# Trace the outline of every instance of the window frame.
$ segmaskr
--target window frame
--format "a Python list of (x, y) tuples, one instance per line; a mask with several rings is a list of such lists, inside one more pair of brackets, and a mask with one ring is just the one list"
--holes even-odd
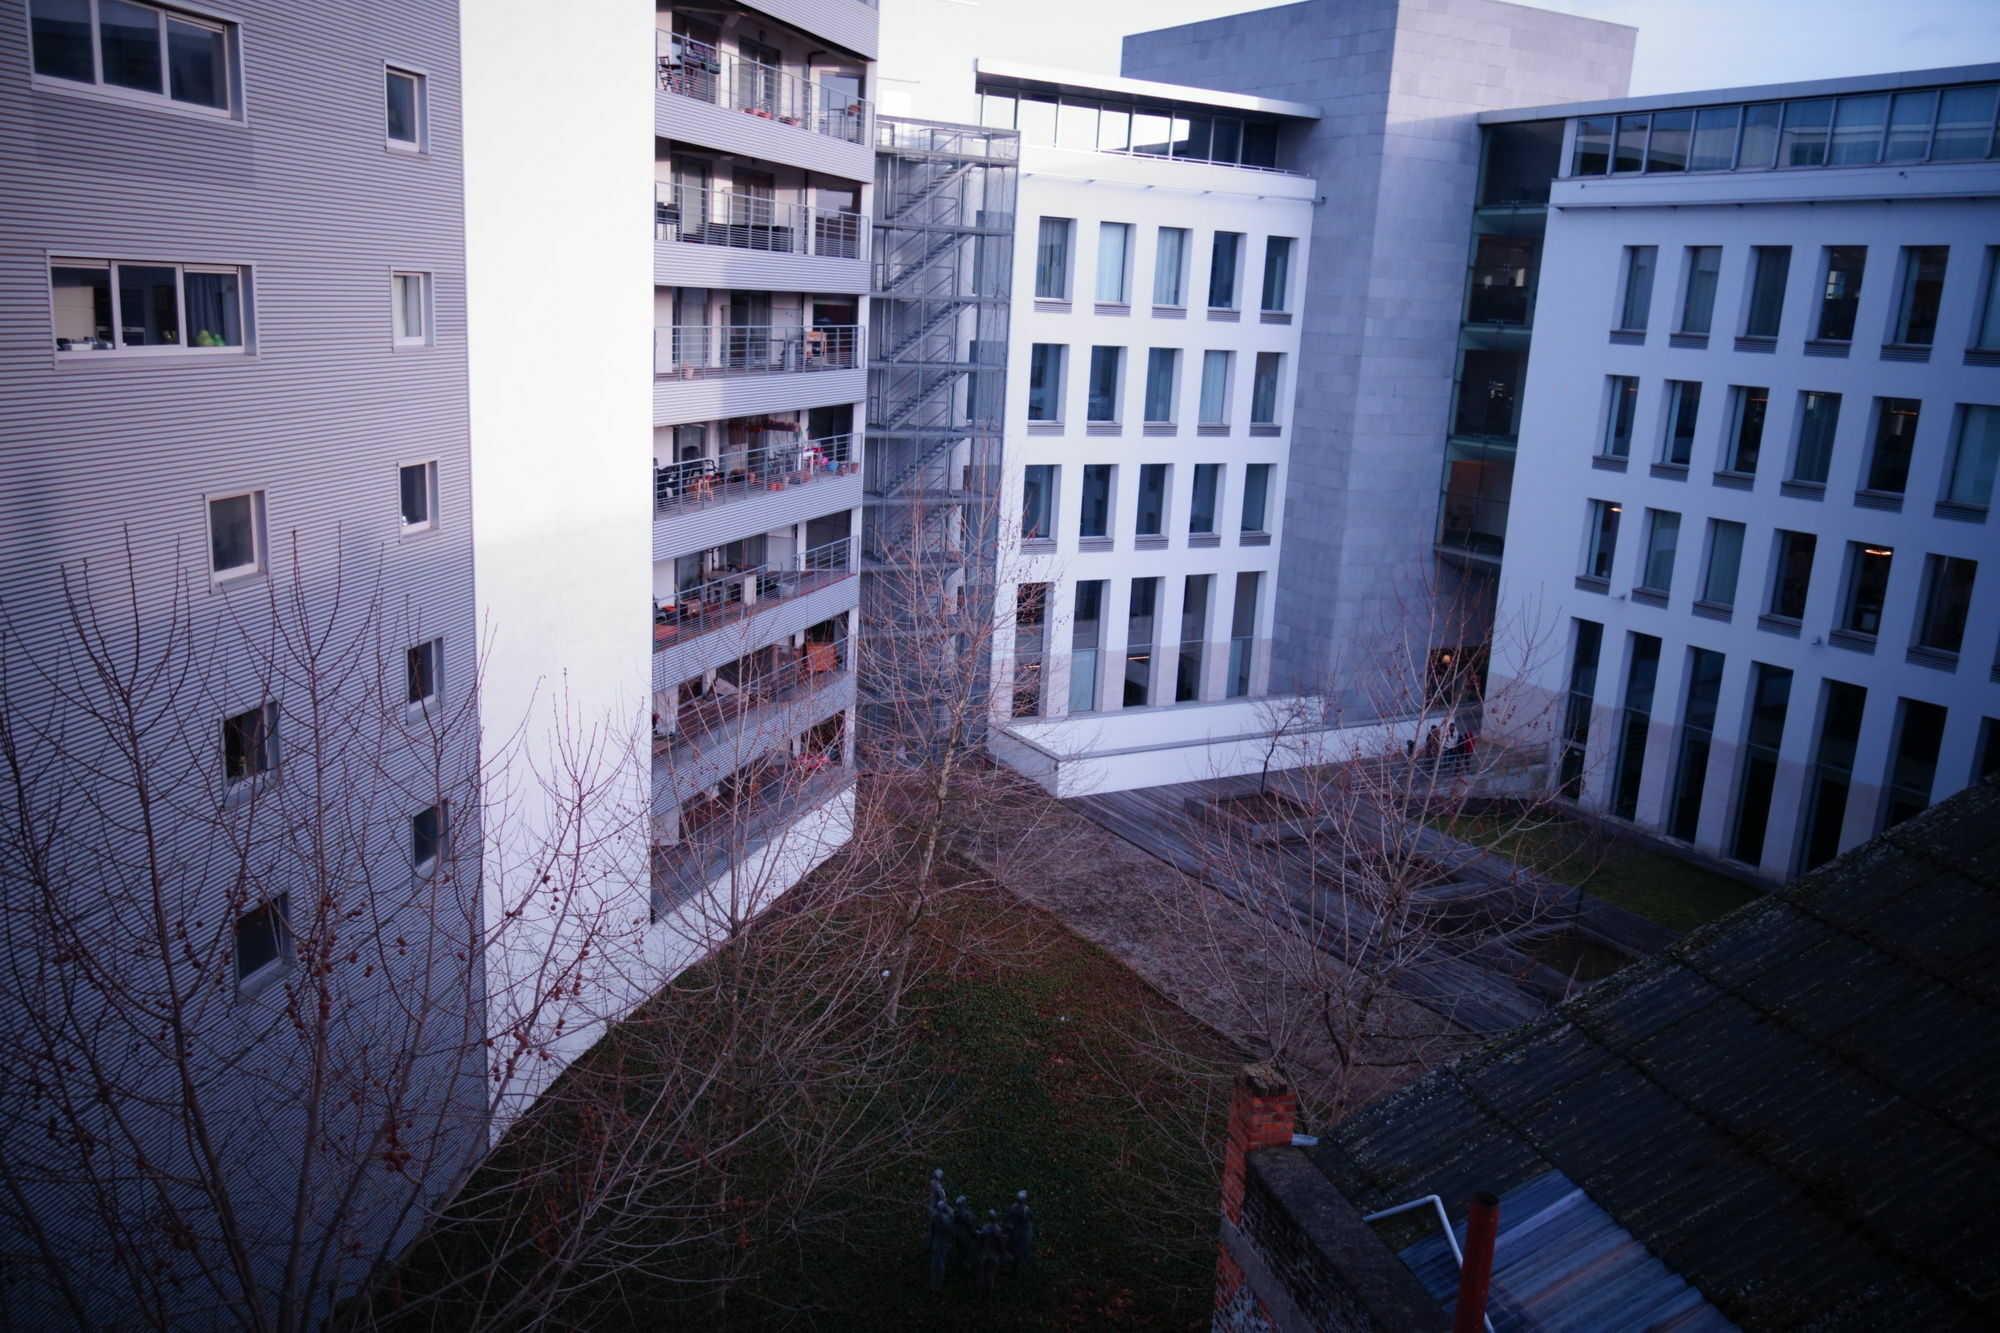
[[(1085, 389), (1086, 423), (1090, 425), (1116, 425), (1122, 422), (1123, 396), (1126, 348), (1122, 345), (1093, 344)], [(1097, 392), (1108, 375), (1109, 394), (1101, 395)], [(1104, 412), (1100, 415), (1100, 402), (1104, 402)]]
[[(26, 25), (28, 65), (31, 86), (45, 91), (160, 109), (213, 121), (242, 122), (243, 114), (240, 25), (236, 20), (195, 5), (165, 5), (146, 0), (126, 0), (130, 5), (158, 13), (161, 91), (157, 92), (106, 82), (99, 0), (81, 0), (89, 9), (89, 41), (92, 78), (87, 81), (41, 71), (35, 67), (33, 0), (23, 5), (23, 19)], [(217, 72), (222, 85), (222, 106), (173, 98), (168, 19), (213, 32), (221, 37), (222, 51)]]
[[(1064, 420), (1064, 396), (1068, 343), (1031, 343), (1027, 367), (1027, 384), (1024, 399), (1025, 419), (1030, 423), (1060, 425)], [(1041, 390), (1045, 405), (1051, 415), (1036, 415), (1036, 377), (1039, 372), (1049, 381)]]
[[(1229, 425), (1235, 357), (1234, 349), (1205, 349), (1203, 353), (1202, 374), (1197, 406), (1197, 425), (1202, 426), (1216, 426), (1225, 427)], [(1219, 388), (1216, 397), (1220, 399), (1219, 415), (1211, 419), (1207, 411), (1211, 382)], [(1209, 371), (1211, 365), (1220, 367), (1218, 375), (1212, 382)]]
[[(434, 636), (405, 648), (405, 706), (410, 715), (421, 714), (441, 701), (443, 692), (444, 644), (443, 636)], [(429, 686), (428, 692), (412, 698), (410, 692), (426, 681)]]
[[(1099, 220), (1094, 299), (1096, 304), (1129, 305), (1131, 301), (1132, 275), (1136, 227), (1133, 223)], [(1116, 249), (1115, 263), (1107, 264), (1107, 251)], [(1119, 237), (1115, 246), (1108, 244), (1110, 237)]]
[(1658, 266), (1658, 245), (1628, 245), (1623, 248), (1621, 281), (1619, 285), (1620, 300), (1615, 331), (1626, 333), (1644, 333), (1648, 331)]
[[(1911, 645), (1931, 653), (1946, 654), (1955, 659), (1962, 653), (1977, 581), (1978, 561), (1970, 558), (1930, 552), (1925, 558), (1921, 598), (1913, 624)], [(1934, 632), (1949, 624), (1950, 618), (1939, 613), (1947, 606), (1944, 599), (1954, 565), (1968, 567), (1963, 603), (1959, 609), (1953, 642), (1948, 645), (1933, 641)]]
[[(1713, 331), (1715, 305), (1718, 292), (1724, 247), (1716, 245), (1684, 246), (1684, 270), (1681, 287), (1678, 333), (1689, 336), (1709, 336)], [(1713, 267), (1703, 267), (1704, 258), (1713, 258)]]
[[(1700, 601), (1712, 607), (1734, 609), (1741, 585), (1742, 559), (1748, 525), (1740, 521), (1710, 517), (1707, 526), (1707, 538), (1703, 557)], [(1726, 599), (1717, 596), (1718, 555), (1733, 543)], [(1722, 540), (1724, 532), (1734, 533), (1729, 544)]]
[[(289, 922), (289, 894), (279, 894), (238, 913), (232, 925), (232, 954), (238, 997), (248, 998), (259, 993), (288, 972), (293, 960), (293, 931)], [(243, 965), (242, 946), (246, 923), (267, 913), (273, 925), (271, 957), (246, 971)]]
[[(439, 509), (439, 460), (425, 460), (397, 463), (398, 518), (400, 536), (413, 536), (437, 531), (441, 525)], [(426, 517), (419, 521), (411, 523), (404, 508), (404, 477), (410, 470), (423, 468), (424, 481), (423, 492), (426, 508)]]
[[(1180, 380), (1181, 348), (1148, 348), (1148, 354), (1142, 408), (1142, 420), (1145, 425), (1172, 425), (1176, 423)], [(1163, 364), (1165, 368), (1164, 414), (1155, 416), (1156, 371)]]
[(1259, 350), (1253, 361), (1249, 423), (1253, 425), (1276, 426), (1281, 424), (1281, 414), (1284, 404), (1284, 381), (1286, 366), (1286, 354), (1281, 351)]
[(1622, 502), (1592, 497), (1587, 501), (1587, 515), (1581, 577), (1608, 583), (1614, 569), (1623, 509)]
[[(268, 699), (252, 707), (223, 717), (221, 724), (221, 754), (225, 792), (233, 793), (247, 790), (277, 771), (279, 766), (278, 731), (279, 712), (276, 701)], [(231, 772), (231, 744), (233, 735), (242, 735), (242, 729), (235, 725), (244, 719), (254, 719), (255, 732), (246, 755), (247, 765), (241, 773)]]
[[(420, 156), (428, 153), (430, 121), (428, 105), (428, 72), (408, 64), (384, 61), (384, 140), (387, 151)], [(413, 86), (414, 137), (408, 140), (399, 139), (390, 132), (388, 89), (390, 81), (397, 78), (408, 79)]]
[[(1950, 261), (1950, 247), (1945, 245), (1908, 245), (1900, 247), (1898, 278), (1890, 325), (1884, 340), (1886, 346), (1930, 349), (1936, 345)], [(1921, 303), (1918, 298), (1926, 254), (1940, 254), (1929, 312), (1930, 328), (1926, 336), (1912, 339), (1910, 325), (1912, 316)]]
[[(1187, 302), (1188, 268), (1193, 230), (1188, 228), (1159, 226), (1155, 230), (1154, 273), (1152, 304), (1159, 308), (1185, 310)], [(1167, 248), (1165, 237), (1170, 232), (1178, 236), (1174, 261), (1171, 265), (1165, 263)], [(1171, 293), (1176, 299), (1169, 301), (1162, 301), (1162, 288), (1171, 278)]]
[[(1641, 559), (1637, 589), (1664, 595), (1671, 592), (1679, 550), (1682, 514), (1678, 512), (1648, 507), (1645, 543)], [(1664, 561), (1664, 579), (1654, 581), (1655, 564)]]
[[(1849, 540), (1837, 629), (1846, 634), (1879, 638), (1887, 609), (1895, 548)], [(1862, 601), (1863, 591), (1877, 582), (1869, 576), (1879, 559), (1879, 583), (1875, 588), (1876, 596), (1872, 607)], [(1866, 620), (1871, 614), (1873, 619), (1872, 629), (1857, 623)]]
[[(1972, 403), (1957, 403), (1956, 408), (1951, 451), (1942, 475), (1940, 502), (1962, 510), (1990, 513), (1996, 489), (2000, 489), (2000, 424), (1986, 434), (1994, 440), (1991, 458), (1986, 459), (1984, 467), (1985, 494), (1982, 499), (1960, 499), (1960, 473), (1968, 458), (1967, 447), (1976, 412), (2000, 416), (2000, 405)], [(1976, 459), (1971, 476), (1976, 482), (1980, 474)], [(1979, 420), (1992, 420), (1992, 417), (1980, 416)]]
[[(392, 347), (398, 350), (436, 346), (435, 329), (434, 275), (431, 271), (412, 269), (395, 269), (390, 272), (390, 282)], [(418, 303), (422, 324), (421, 332), (413, 335), (406, 332), (403, 323), (405, 308), (403, 297), (403, 283), (414, 278), (418, 287)]]
[[(441, 799), (409, 815), (408, 826), (410, 837), (411, 869), (419, 878), (434, 874), (449, 855), (451, 832), (449, 815), (450, 799)], [(419, 828), (419, 820), (435, 815), (435, 826), (427, 836)], [(422, 844), (418, 839), (427, 837), (431, 854), (427, 857), (418, 857)]]
[[(251, 312), (252, 270), (249, 265), (177, 260), (83, 256), (71, 252), (47, 251), (45, 260), (50, 306), (50, 340), (56, 360), (85, 362), (108, 359), (145, 359), (247, 355), (253, 352), (254, 336)], [(236, 281), (236, 315), (240, 337), (233, 345), (200, 346), (186, 340), (170, 344), (129, 345), (124, 342), (123, 321), (118, 309), (121, 268), (157, 268), (174, 270), (177, 332), (186, 338), (189, 311), (187, 280), (189, 274), (227, 274)], [(56, 269), (94, 269), (103, 268), (110, 293), (110, 347), (54, 347), (63, 338), (56, 333), (55, 276)]]
[[(1260, 313), (1285, 313), (1291, 310), (1291, 298), (1293, 287), (1293, 260), (1297, 246), (1297, 238), (1273, 235), (1265, 238), (1262, 275), (1260, 286)], [(1272, 304), (1272, 284), (1274, 259), (1279, 269), (1278, 277), (1277, 304)]]
[[(211, 585), (221, 587), (255, 579), (268, 573), (269, 564), (267, 518), (268, 497), (266, 488), (246, 488), (202, 495), (204, 526), (207, 537), (206, 558)], [(215, 505), (242, 497), (250, 499), (249, 523), (253, 558), (250, 563), (220, 570), (215, 567)]]
[[(1033, 295), (1036, 300), (1069, 301), (1073, 292), (1076, 219), (1067, 217), (1039, 216), (1038, 220), (1037, 241), (1034, 257)], [(1051, 248), (1051, 223), (1060, 226), (1060, 243)], [(1059, 291), (1043, 291), (1045, 285), (1056, 287)], [(1054, 283), (1045, 281), (1052, 276)]]
[[(1049, 542), (1054, 541), (1059, 520), (1060, 482), (1060, 464), (1025, 464), (1022, 473), (1022, 488), (1019, 537), (1022, 542)], [(1039, 526), (1033, 531), (1029, 520), (1032, 514), (1041, 519)], [(1030, 488), (1031, 478), (1040, 482), (1039, 494)], [(1031, 496), (1037, 501), (1031, 509)], [(1038, 479), (1032, 475), (1040, 472)]]
[(1638, 375), (1606, 375), (1606, 400), (1604, 424), (1599, 437), (1598, 457), (1610, 459), (1629, 459), (1631, 443), (1636, 425), (1636, 406), (1640, 382)]

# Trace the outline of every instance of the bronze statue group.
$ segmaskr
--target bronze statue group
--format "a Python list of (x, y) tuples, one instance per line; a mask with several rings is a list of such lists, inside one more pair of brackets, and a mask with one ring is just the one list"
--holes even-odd
[(1003, 1262), (1016, 1275), (1025, 1274), (1034, 1256), (1034, 1224), (1025, 1189), (1018, 1191), (1003, 1221), (994, 1210), (987, 1210), (985, 1223), (979, 1223), (964, 1194), (948, 1203), (942, 1169), (936, 1169), (930, 1178), (926, 1230), (932, 1290), (940, 1289), (952, 1272), (981, 1300), (990, 1299)]

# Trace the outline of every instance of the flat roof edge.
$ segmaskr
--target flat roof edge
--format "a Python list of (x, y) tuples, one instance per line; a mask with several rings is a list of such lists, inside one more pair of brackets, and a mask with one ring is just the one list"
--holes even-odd
[(1640, 111), (1830, 95), (1863, 93), (1961, 83), (2000, 81), (2000, 62), (1850, 76), (1775, 84), (1699, 90), (1488, 111), (1479, 114), (1479, 124), (1491, 124), (1553, 119), (1621, 111)]
[(1017, 62), (980, 59), (975, 64), (977, 74), (1055, 85), (1084, 92), (1111, 93), (1307, 120), (1318, 120), (1322, 113), (1315, 105), (1118, 76)]

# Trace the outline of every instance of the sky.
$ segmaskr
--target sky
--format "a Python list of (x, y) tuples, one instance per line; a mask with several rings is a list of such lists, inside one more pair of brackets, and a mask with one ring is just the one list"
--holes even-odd
[[(1627, 24), (1639, 28), (1631, 92), (1638, 95), (2000, 61), (2000, 0), (1533, 0), (1534, 6)], [(952, 4), (987, 9), (982, 55), (1082, 70), (1116, 71), (1122, 34), (1272, 6), (1273, 0), (944, 0), (940, 10)]]

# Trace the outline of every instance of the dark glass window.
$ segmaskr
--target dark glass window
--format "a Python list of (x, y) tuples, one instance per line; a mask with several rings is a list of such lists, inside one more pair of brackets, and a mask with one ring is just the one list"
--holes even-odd
[(1087, 538), (1108, 536), (1113, 466), (1104, 464), (1089, 464), (1083, 468), (1083, 484), (1080, 520), (1080, 536)]
[(1775, 338), (1779, 333), (1791, 251), (1790, 247), (1754, 246), (1751, 290), (1744, 330), (1745, 336)]
[(1854, 634), (1878, 635), (1893, 559), (1893, 549), (1861, 543), (1849, 543), (1849, 580), (1841, 627)]
[(1825, 272), (1816, 337), (1823, 340), (1848, 341), (1852, 339), (1859, 297), (1865, 269), (1866, 247), (1836, 246), (1825, 250)]
[(1136, 534), (1142, 536), (1159, 536), (1164, 532), (1167, 487), (1169, 472), (1166, 464), (1142, 464), (1140, 468), (1136, 520)]
[(1892, 341), (1898, 344), (1928, 346), (1934, 341), (1947, 261), (1947, 246), (1905, 247), (1903, 254), (1903, 274), (1896, 323), (1892, 333)]
[(1613, 120), (1609, 117), (1586, 117), (1578, 120), (1574, 139), (1571, 172), (1574, 176), (1601, 175), (1607, 172), (1610, 159), (1610, 143), (1613, 130)]
[(236, 976), (240, 982), (280, 961), (285, 953), (289, 940), (287, 896), (281, 896), (239, 916), (234, 925)]
[(1793, 674), (1789, 669), (1758, 663), (1753, 666), (1749, 721), (1746, 728), (1742, 776), (1737, 795), (1735, 825), (1730, 842), (1730, 855), (1754, 866), (1761, 861), (1773, 791), (1779, 771), (1779, 759)]
[(1816, 535), (1779, 529), (1777, 533), (1778, 553), (1769, 614), (1796, 620), (1803, 619), (1807, 603), (1813, 561), (1816, 551)]
[(1924, 602), (1918, 626), (1917, 642), (1922, 647), (1955, 654), (1961, 651), (1978, 563), (1969, 559), (1931, 555), (1926, 560)]
[(1621, 733), (1611, 808), (1614, 814), (1626, 819), (1635, 818), (1644, 767), (1644, 761), (1662, 642), (1654, 636), (1634, 633), (1628, 636), (1629, 652)]
[(1730, 439), (1730, 450), (1725, 470), (1745, 475), (1754, 475), (1758, 464), (1768, 405), (1768, 388), (1753, 386), (1733, 386), (1733, 415)]
[(1876, 403), (1876, 422), (1865, 489), (1880, 493), (1901, 495), (1905, 490), (1920, 411), (1920, 400), (1899, 398), (1877, 398)]
[(1790, 480), (1821, 485), (1827, 480), (1840, 411), (1841, 395), (1807, 390), (1800, 395), (1800, 420)]

